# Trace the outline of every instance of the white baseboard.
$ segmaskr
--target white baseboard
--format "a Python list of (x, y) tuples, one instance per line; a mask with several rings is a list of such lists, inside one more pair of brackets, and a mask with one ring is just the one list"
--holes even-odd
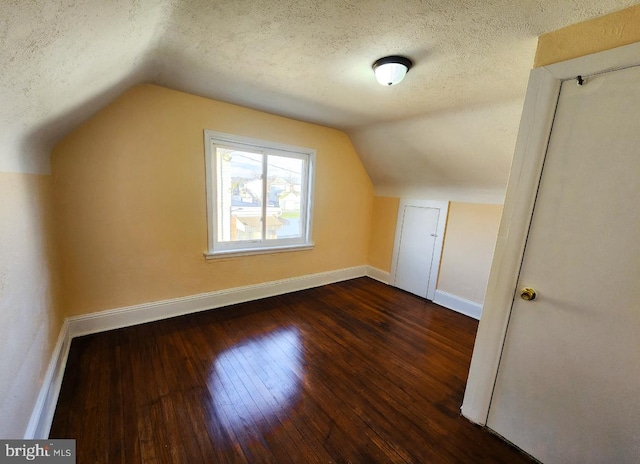
[(440, 290), (436, 290), (433, 302), (440, 305), (478, 320), (480, 319), (483, 305)]
[(231, 305), (292, 292), (320, 286), (360, 277), (367, 275), (367, 265), (344, 269), (240, 287), (183, 297), (147, 303), (68, 318), (70, 335), (75, 337), (164, 319), (187, 314)]
[(390, 273), (379, 269), (372, 266), (367, 266), (367, 276), (373, 279), (388, 285), (390, 281)]
[(62, 326), (47, 369), (44, 380), (27, 426), (24, 439), (47, 439), (52, 423), (60, 391), (66, 365), (71, 341), (68, 322), (65, 320)]

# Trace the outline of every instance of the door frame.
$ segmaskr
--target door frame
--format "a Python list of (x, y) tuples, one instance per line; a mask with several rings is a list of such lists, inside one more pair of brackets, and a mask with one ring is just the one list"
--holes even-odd
[(462, 407), (462, 414), (474, 423), (486, 425), (489, 409), (505, 339), (519, 273), (535, 203), (562, 82), (581, 76), (588, 82), (589, 75), (640, 65), (640, 42), (531, 70), (505, 200), (504, 206), (481, 319), (478, 330)]
[(445, 201), (406, 199), (402, 198), (399, 204), (396, 228), (394, 240), (393, 256), (389, 284), (395, 286), (402, 230), (404, 219), (404, 214), (406, 206), (413, 207), (418, 207), (438, 209), (439, 211), (437, 227), (430, 273), (430, 277), (428, 285), (426, 298), (430, 300), (434, 299), (440, 264), (444, 240), (445, 231), (448, 214), (449, 202)]

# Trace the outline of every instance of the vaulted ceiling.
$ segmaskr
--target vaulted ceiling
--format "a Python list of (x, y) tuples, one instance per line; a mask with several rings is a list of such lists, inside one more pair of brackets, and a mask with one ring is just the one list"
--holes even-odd
[[(47, 173), (52, 146), (64, 135), (129, 88), (143, 81), (347, 131), (379, 194), (423, 196), (474, 201), (500, 201), (505, 188), (529, 72), (532, 65), (538, 35), (635, 4), (629, 0), (352, 0), (0, 0), (0, 171)], [(377, 58), (397, 53), (411, 58), (416, 64), (399, 86), (384, 87), (376, 83), (370, 66)]]

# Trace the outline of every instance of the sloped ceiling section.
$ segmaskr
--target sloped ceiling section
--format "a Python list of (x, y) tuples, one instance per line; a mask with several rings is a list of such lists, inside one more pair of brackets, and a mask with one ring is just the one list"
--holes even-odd
[(0, 171), (47, 173), (49, 169), (49, 154), (54, 143), (88, 117), (128, 88), (151, 77), (154, 70), (147, 62), (163, 30), (170, 8), (153, 0), (122, 2), (108, 1), (0, 0), (0, 117)]
[[(514, 146), (521, 108), (538, 35), (632, 5), (632, 0), (563, 0), (405, 0), (401, 2), (321, 0), (54, 0), (43, 1), (0, 0), (0, 125), (0, 171), (48, 173), (49, 154), (56, 141), (125, 90), (140, 82), (150, 82), (188, 92), (344, 130), (350, 135), (379, 194), (459, 198), (474, 201), (501, 201)], [(415, 65), (402, 84), (391, 88), (378, 85), (370, 68), (378, 57), (400, 53), (414, 59)]]
[(502, 203), (515, 143), (522, 106), (521, 100), (493, 104), (479, 105), (433, 113), (405, 120), (376, 124), (352, 131), (351, 138), (357, 147), (373, 181), (378, 195), (489, 203)]

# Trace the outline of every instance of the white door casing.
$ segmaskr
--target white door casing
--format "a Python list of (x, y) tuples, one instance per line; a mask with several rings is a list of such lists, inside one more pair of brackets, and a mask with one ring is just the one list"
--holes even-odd
[[(609, 116), (592, 106), (591, 94), (606, 86), (607, 76), (594, 75), (605, 71), (637, 65), (640, 60), (640, 43), (532, 71), (523, 114), (483, 315), (478, 333), (462, 413), (472, 421), (485, 424), (492, 404), (489, 425), (541, 459), (613, 459), (623, 463), (631, 453), (640, 451), (628, 434), (638, 432), (629, 421), (629, 413), (637, 414), (638, 363), (639, 341), (637, 313), (625, 307), (632, 303), (625, 300), (633, 291), (623, 281), (622, 290), (625, 296), (613, 298), (621, 307), (620, 312), (605, 317), (589, 303), (600, 295), (612, 296), (604, 286), (611, 282), (611, 273), (630, 271), (633, 280), (634, 261), (628, 262), (623, 252), (615, 260), (628, 263), (620, 269), (611, 269), (612, 263), (604, 259), (610, 268), (602, 275), (599, 262), (588, 265), (576, 263), (576, 269), (590, 271), (579, 276), (576, 289), (566, 288), (563, 295), (547, 276), (537, 277), (528, 272), (528, 261), (524, 253), (530, 224), (532, 236), (526, 248), (540, 259), (553, 261), (553, 254), (545, 256), (536, 222), (543, 221), (553, 208), (568, 208), (556, 201), (559, 192), (548, 191), (553, 197), (546, 197), (545, 176), (558, 188), (567, 188), (560, 195), (575, 197), (575, 176), (585, 176), (593, 183), (594, 197), (590, 199), (592, 206), (578, 202), (575, 213), (567, 216), (567, 223), (557, 227), (573, 227), (579, 235), (581, 227), (575, 224), (584, 215), (583, 229), (598, 228), (590, 237), (598, 236), (606, 244), (621, 236), (631, 254), (637, 257), (637, 242), (630, 239), (638, 236), (637, 205), (637, 182), (621, 182), (615, 178), (640, 174), (640, 164), (636, 164), (638, 142), (634, 126), (640, 118), (628, 112), (638, 109), (638, 92), (617, 99), (617, 108), (625, 108), (625, 115), (619, 123), (610, 123)], [(578, 144), (574, 148), (563, 146), (560, 151), (573, 150), (572, 169), (561, 179), (549, 174), (554, 165), (550, 157), (545, 166), (545, 175), (539, 183), (562, 81), (586, 75), (584, 87), (565, 87), (566, 98), (575, 102), (580, 117), (575, 119)], [(528, 386), (516, 378), (524, 372), (531, 372), (509, 345), (526, 345), (524, 352), (540, 354), (540, 359), (534, 356), (534, 364), (544, 365), (545, 349), (556, 350), (561, 360), (572, 359), (568, 366), (564, 365), (566, 376), (556, 376), (557, 384), (572, 383), (573, 398), (582, 406), (570, 403), (566, 387), (554, 390), (553, 382), (545, 384), (551, 377), (539, 373), (533, 380), (542, 382)], [(606, 153), (618, 142), (628, 138), (632, 139), (631, 148), (635, 157), (622, 157), (631, 162), (626, 173), (608, 173), (608, 165), (591, 165), (590, 157), (580, 153), (594, 148)], [(624, 214), (635, 216), (622, 223), (623, 233), (612, 235), (608, 227), (610, 194), (607, 189), (615, 190), (625, 203)], [(533, 411), (531, 430), (508, 430), (520, 427), (512, 419), (530, 413), (519, 409), (518, 403), (532, 401), (543, 389), (547, 392), (535, 400), (541, 407)], [(535, 286), (539, 284), (540, 299), (524, 306), (517, 302), (510, 310), (518, 288), (523, 285)], [(608, 130), (614, 132), (627, 124), (619, 137), (604, 146), (583, 141), (596, 134), (595, 142)], [(547, 332), (522, 338), (522, 319), (527, 324), (542, 324)], [(582, 357), (566, 351), (588, 339), (590, 334), (593, 343), (580, 351), (587, 354)], [(590, 314), (602, 324), (601, 330), (582, 326), (581, 321)], [(598, 375), (591, 379), (579, 366), (586, 358)], [(577, 334), (568, 335), (557, 325), (566, 323), (579, 329)], [(504, 361), (495, 391), (495, 404), (491, 402), (502, 352)], [(612, 404), (596, 404), (602, 394), (614, 396)], [(604, 343), (600, 335), (611, 331), (618, 334), (613, 340)], [(536, 218), (531, 222), (536, 195), (540, 186), (540, 196)], [(523, 255), (522, 280), (539, 278), (539, 282), (517, 282)], [(557, 339), (538, 345), (541, 339), (555, 331)], [(534, 433), (543, 434), (524, 443), (517, 443), (522, 437)], [(556, 434), (558, 430), (569, 432), (565, 437), (544, 437), (544, 433)], [(612, 176), (611, 185), (602, 190), (598, 183)], [(593, 270), (603, 281), (593, 287)], [(571, 296), (585, 291), (587, 302)], [(586, 423), (600, 415), (602, 429), (595, 423)], [(520, 373), (511, 371), (514, 365), (524, 366)], [(554, 143), (549, 145), (549, 156), (554, 157)], [(507, 326), (512, 340), (505, 344)], [(557, 363), (545, 362), (552, 369), (558, 369)], [(621, 82), (613, 81), (611, 88), (620, 88)], [(571, 125), (571, 117), (565, 117), (564, 126)], [(548, 270), (552, 271), (562, 264), (553, 263)], [(568, 307), (578, 312), (568, 317)], [(579, 247), (568, 251), (575, 257)], [(564, 275), (556, 282), (566, 284)], [(580, 302), (575, 308), (570, 305), (572, 301)], [(639, 78), (632, 76), (630, 82), (638, 82)], [(620, 361), (629, 366), (622, 370)], [(571, 249), (572, 240), (564, 242)], [(591, 214), (602, 214), (594, 220)], [(593, 437), (599, 429), (601, 437)], [(574, 81), (563, 84), (576, 86)], [(633, 105), (625, 105), (628, 98)]]
[(400, 202), (394, 245), (390, 284), (430, 300), (434, 298), (442, 249), (448, 209), (448, 202), (404, 199)]

